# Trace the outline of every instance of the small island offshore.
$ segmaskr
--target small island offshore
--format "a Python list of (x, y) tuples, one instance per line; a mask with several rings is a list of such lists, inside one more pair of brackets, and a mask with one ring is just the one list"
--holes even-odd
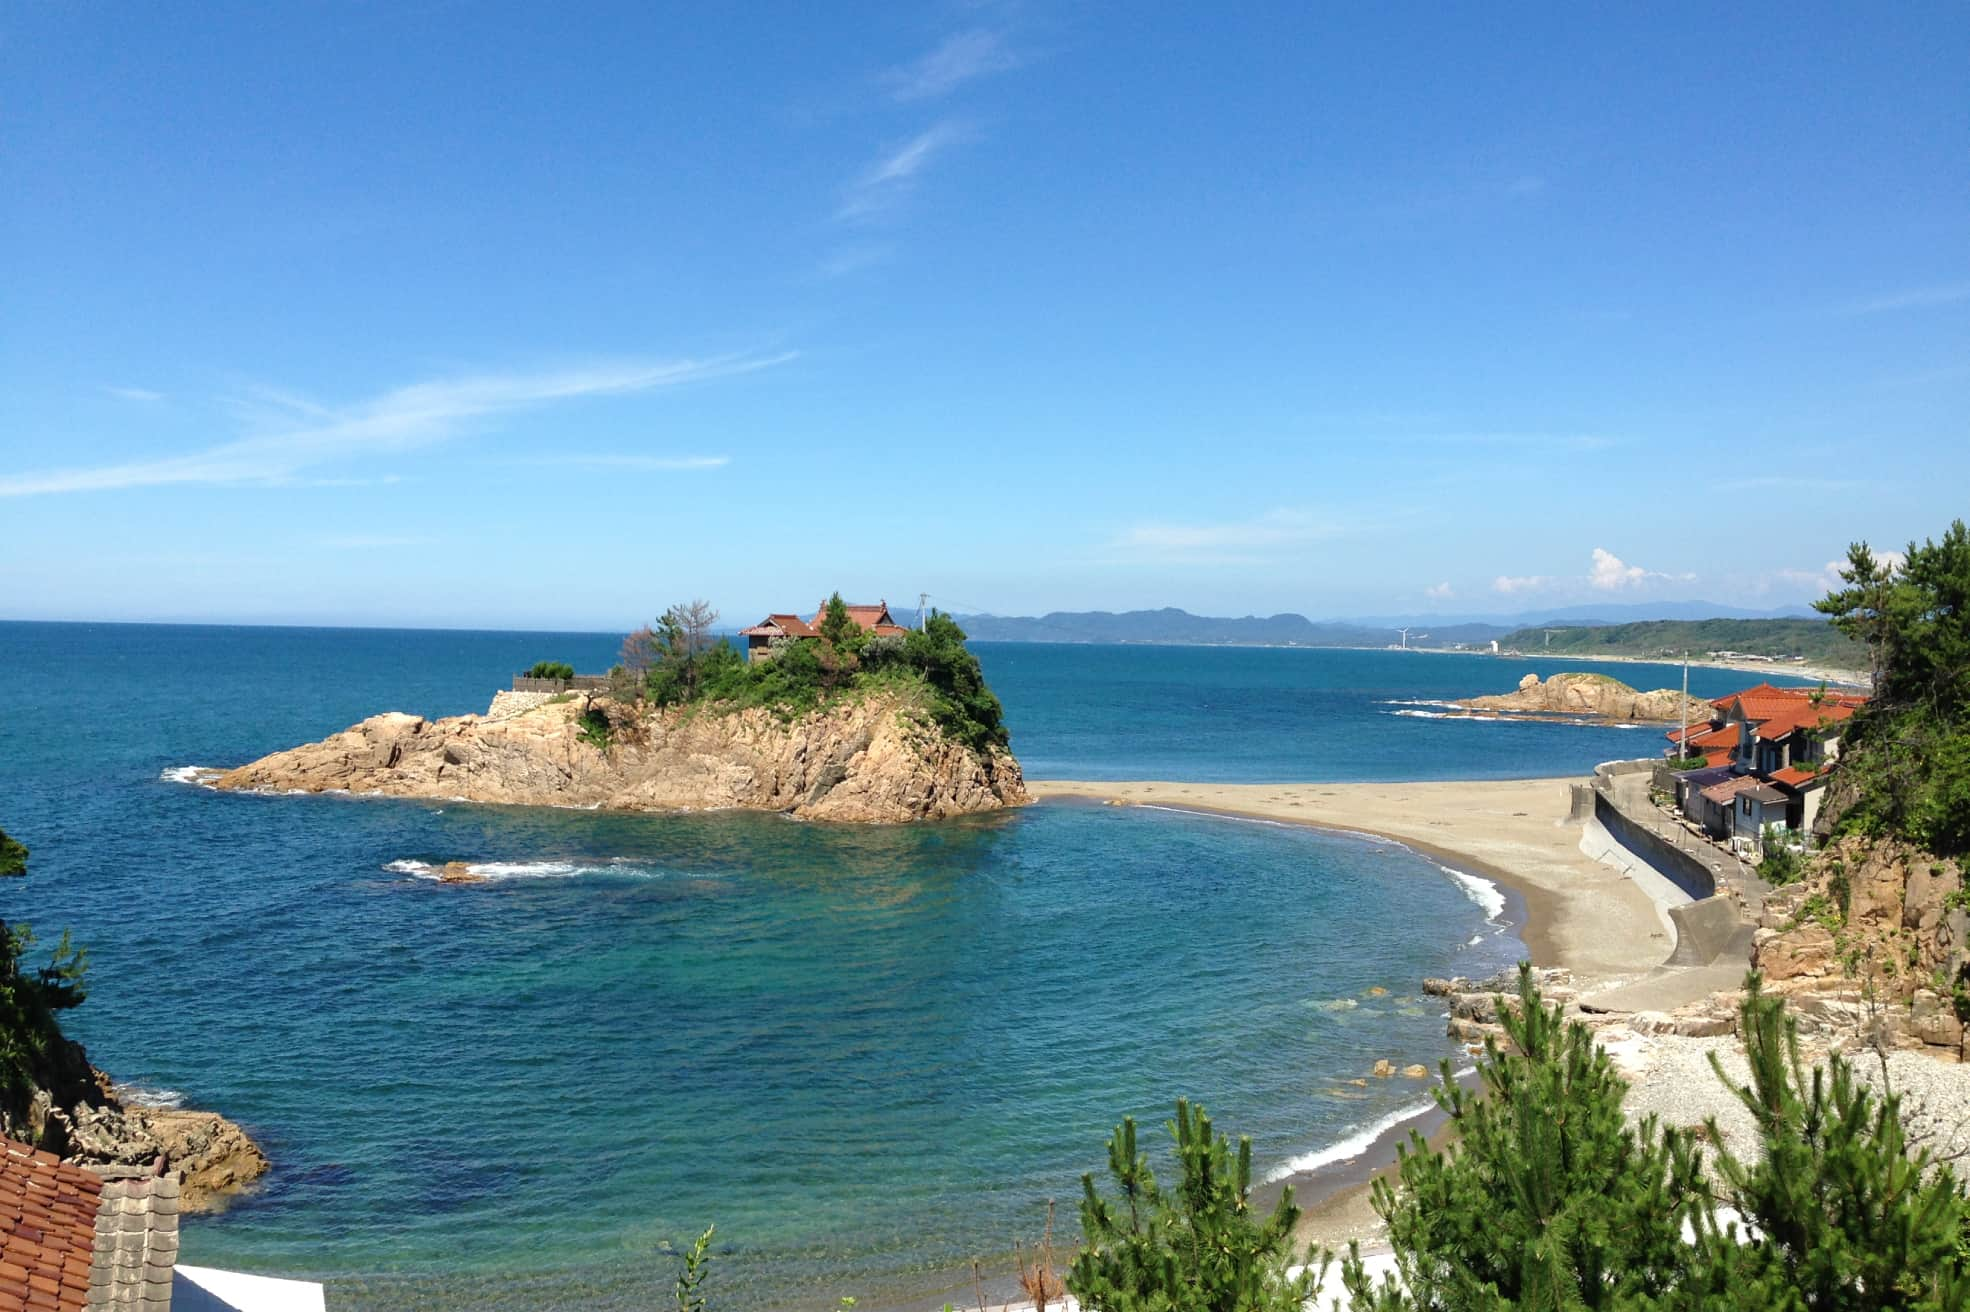
[(808, 620), (780, 613), (745, 631), (746, 652), (712, 635), (719, 614), (702, 600), (678, 605), (624, 639), (618, 664), (605, 676), (581, 678), (568, 665), (543, 661), (494, 699), (487, 713), (434, 720), (398, 712), (379, 714), (323, 741), (282, 751), (208, 779), (219, 790), (329, 792), (632, 811), (750, 809), (836, 822), (897, 823), (999, 810), (1029, 800), (996, 699), (955, 620), (933, 610), (916, 630), (895, 624), (886, 605), (850, 606), (836, 593)]

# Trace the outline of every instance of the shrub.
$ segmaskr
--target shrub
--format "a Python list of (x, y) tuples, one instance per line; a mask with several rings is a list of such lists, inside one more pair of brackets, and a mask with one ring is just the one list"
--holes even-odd
[[(1762, 1150), (1749, 1165), (1720, 1145), (1713, 1162), (1722, 1201), (1743, 1215), (1747, 1231), (1719, 1221), (1711, 1206), (1693, 1207), (1699, 1275), (1684, 1299), (1691, 1306), (1831, 1312), (1869, 1312), (1873, 1309), (1959, 1309), (1970, 1296), (1964, 1241), (1970, 1210), (1951, 1170), (1907, 1142), (1901, 1121), (1899, 1097), (1891, 1092), (1877, 1096), (1855, 1079), (1848, 1061), (1836, 1054), (1808, 1075), (1801, 1058), (1795, 1023), (1783, 1013), (1783, 999), (1764, 995), (1754, 972), (1740, 1011), (1740, 1026), (1753, 1080), (1747, 1087), (1731, 1084), (1713, 1053), (1712, 1066), (1757, 1122)], [(1714, 1121), (1707, 1123), (1713, 1142), (1719, 1142)]]
[(579, 720), (581, 727), (578, 734), (580, 740), (602, 751), (607, 751), (613, 742), (613, 727), (605, 711), (598, 707), (590, 706), (581, 713)]
[(1689, 771), (1704, 768), (1707, 764), (1707, 758), (1702, 756), (1672, 758), (1666, 761), (1667, 768), (1672, 772), (1678, 772)]
[(1480, 1066), (1481, 1096), (1457, 1085), (1446, 1062), (1435, 1098), (1459, 1131), (1455, 1154), (1434, 1150), (1415, 1132), (1397, 1155), (1400, 1189), (1379, 1178), (1372, 1189), (1375, 1208), (1387, 1220), (1401, 1280), (1374, 1284), (1354, 1247), (1342, 1269), (1355, 1308), (1391, 1312), (1419, 1309), (1519, 1307), (1555, 1312), (1563, 1308), (1611, 1308), (1658, 1296), (1677, 1285), (1689, 1257), (1682, 1236), (1683, 1212), (1699, 1172), (1668, 1131), (1659, 1134), (1652, 1116), (1631, 1129), (1621, 1111), (1627, 1087), (1584, 1025), (1563, 1022), (1560, 1006), (1544, 1007), (1529, 967), (1521, 966), (1517, 1012), (1500, 1001), (1499, 1012), (1511, 1046), (1488, 1037)]
[(1092, 1175), (1084, 1175), (1081, 1214), (1084, 1243), (1067, 1276), (1066, 1287), (1088, 1312), (1300, 1312), (1316, 1283), (1314, 1274), (1287, 1275), (1294, 1258), (1290, 1237), (1299, 1213), (1288, 1187), (1268, 1218), (1257, 1218), (1250, 1205), (1250, 1140), (1241, 1136), (1235, 1159), (1224, 1136), (1215, 1132), (1205, 1110), (1180, 1100), (1169, 1127), (1176, 1149), (1182, 1179), (1173, 1194), (1165, 1194), (1137, 1146), (1135, 1121), (1126, 1118), (1109, 1141), (1109, 1169), (1119, 1193), (1113, 1204), (1098, 1193)]
[(564, 662), (546, 661), (539, 661), (529, 668), (525, 676), (529, 678), (545, 679), (571, 680), (576, 676), (572, 666)]

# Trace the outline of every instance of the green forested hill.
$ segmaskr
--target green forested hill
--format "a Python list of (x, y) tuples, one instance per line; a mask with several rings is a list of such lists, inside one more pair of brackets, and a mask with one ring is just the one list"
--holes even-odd
[(1694, 659), (1725, 651), (1769, 657), (1803, 657), (1809, 662), (1855, 670), (1867, 668), (1863, 648), (1821, 619), (1720, 619), (1689, 621), (1653, 621), (1604, 626), (1530, 627), (1517, 630), (1499, 639), (1501, 648), (1558, 655), (1656, 657), (1678, 657), (1686, 650)]

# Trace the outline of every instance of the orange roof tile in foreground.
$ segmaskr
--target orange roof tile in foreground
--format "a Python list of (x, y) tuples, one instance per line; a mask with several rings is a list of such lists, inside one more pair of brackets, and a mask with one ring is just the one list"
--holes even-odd
[(9, 1139), (0, 1139), (5, 1154), (0, 1155), (0, 1312), (15, 1312), (32, 1307), (81, 1312), (88, 1304), (91, 1265), (103, 1180), (92, 1172), (62, 1163), (57, 1157)]
[(1819, 772), (1795, 767), (1788, 768), (1775, 772), (1770, 777), (1772, 782), (1796, 789), (1816, 780), (1824, 781)]

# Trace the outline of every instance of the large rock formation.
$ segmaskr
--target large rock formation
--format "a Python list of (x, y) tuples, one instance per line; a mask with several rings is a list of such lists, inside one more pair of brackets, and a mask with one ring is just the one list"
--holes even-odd
[[(1002, 748), (979, 752), (950, 738), (905, 693), (883, 690), (842, 698), (803, 716), (786, 718), (764, 709), (729, 711), (700, 707), (656, 711), (578, 695), (526, 705), (505, 699), (487, 716), (467, 715), (433, 721), (401, 712), (377, 715), (323, 741), (279, 752), (210, 780), (216, 788), (276, 792), (346, 790), (350, 793), (638, 811), (748, 809), (784, 812), (807, 819), (898, 823), (994, 810), (1027, 802), (1019, 763)], [(599, 717), (608, 724), (606, 738), (595, 729)]]
[(1514, 693), (1458, 700), (1457, 706), (1472, 711), (1502, 712), (1528, 716), (1564, 716), (1638, 722), (1707, 722), (1715, 712), (1708, 702), (1666, 688), (1643, 693), (1609, 676), (1594, 672), (1559, 673), (1542, 682), (1535, 673), (1525, 675)]

